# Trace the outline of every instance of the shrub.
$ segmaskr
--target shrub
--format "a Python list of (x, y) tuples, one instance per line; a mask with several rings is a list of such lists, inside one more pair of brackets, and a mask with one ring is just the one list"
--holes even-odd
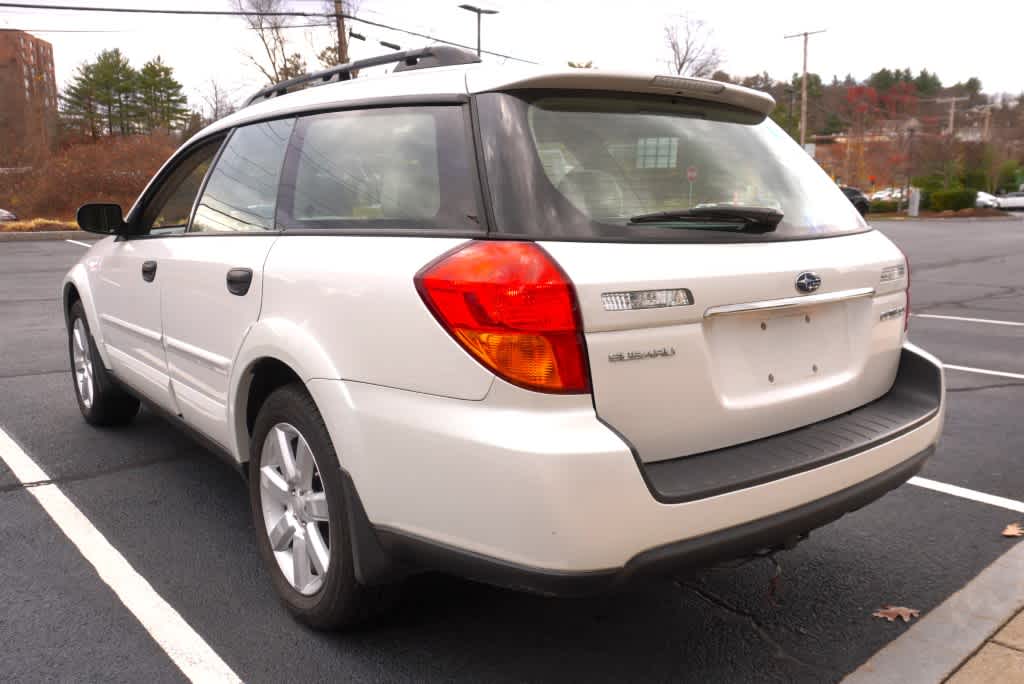
[(104, 137), (92, 142), (71, 145), (27, 173), (18, 176), (9, 189), (0, 187), (0, 206), (14, 212), (22, 219), (42, 218), (73, 219), (78, 206), (95, 201), (119, 203), (126, 212), (151, 177), (177, 146), (175, 138), (165, 135)]
[(977, 194), (977, 190), (950, 190), (948, 191), (935, 191), (930, 194), (930, 208), (934, 211), (958, 210), (974, 207)]
[(887, 213), (896, 212), (898, 207), (897, 201), (893, 200), (875, 200), (870, 203), (870, 213)]
[(930, 174), (932, 175), (913, 177), (911, 180), (911, 185), (920, 188), (927, 193), (944, 190), (944, 177), (940, 174)]

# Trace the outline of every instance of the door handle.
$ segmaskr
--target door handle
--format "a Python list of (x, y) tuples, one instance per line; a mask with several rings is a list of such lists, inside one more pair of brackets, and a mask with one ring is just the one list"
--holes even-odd
[(247, 294), (252, 282), (253, 271), (248, 268), (233, 268), (227, 272), (226, 280), (227, 288), (230, 293), (239, 296), (243, 296)]
[(142, 277), (145, 282), (152, 282), (155, 278), (157, 270), (157, 262), (150, 260), (144, 262), (141, 268)]

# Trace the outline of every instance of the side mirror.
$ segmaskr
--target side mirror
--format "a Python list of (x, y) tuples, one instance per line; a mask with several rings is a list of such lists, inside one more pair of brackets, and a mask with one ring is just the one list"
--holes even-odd
[(88, 232), (109, 235), (115, 235), (124, 233), (126, 228), (121, 208), (118, 204), (106, 203), (92, 203), (81, 206), (77, 212), (77, 223), (81, 229)]

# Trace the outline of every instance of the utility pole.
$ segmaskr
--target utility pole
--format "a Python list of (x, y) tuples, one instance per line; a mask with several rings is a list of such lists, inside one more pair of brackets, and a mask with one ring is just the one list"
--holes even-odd
[(459, 8), (475, 13), (477, 20), (477, 55), (481, 56), (481, 16), (485, 14), (492, 15), (498, 13), (498, 10), (485, 9), (469, 4), (460, 4)]
[(825, 32), (827, 29), (814, 31), (797, 33), (784, 36), (785, 39), (803, 36), (803, 66), (801, 84), (801, 109), (800, 132), (800, 142), (802, 148), (805, 145), (806, 137), (807, 97), (807, 66), (808, 44), (808, 36)]
[(348, 42), (345, 29), (343, 7), (343, 0), (334, 0), (334, 8), (337, 37), (337, 53), (339, 65), (349, 62), (348, 49)]
[(992, 104), (986, 104), (973, 108), (976, 110), (980, 109), (983, 110), (982, 137), (982, 142), (989, 142), (991, 126), (991, 111), (994, 105)]
[(963, 97), (959, 97), (937, 98), (933, 101), (940, 104), (949, 103), (950, 105), (948, 125), (948, 133), (952, 139), (955, 129), (955, 120), (956, 102), (970, 100), (965, 96)]

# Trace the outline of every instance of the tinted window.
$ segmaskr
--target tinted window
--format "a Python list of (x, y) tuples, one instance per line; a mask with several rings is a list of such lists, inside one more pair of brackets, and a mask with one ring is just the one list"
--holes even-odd
[(190, 230), (194, 232), (240, 232), (273, 230), (279, 180), (289, 137), (295, 120), (288, 119), (239, 127), (229, 139), (215, 165), (203, 194)]
[(282, 189), (280, 218), (287, 228), (348, 228), (478, 230), (472, 161), (467, 142), (467, 131), (461, 107), (432, 107), (388, 108), (330, 113), (299, 119), (290, 149)]
[[(479, 95), (482, 143), (498, 232), (532, 238), (676, 241), (759, 241), (825, 236), (868, 230), (866, 223), (818, 165), (772, 121), (757, 113), (700, 101), (623, 95), (524, 93)], [(738, 232), (735, 223), (685, 220), (633, 224), (630, 217), (659, 212), (680, 212), (706, 205), (763, 207), (782, 211), (785, 216), (774, 232), (755, 234)]]
[(195, 200), (208, 169), (223, 139), (219, 136), (216, 140), (205, 143), (193, 151), (187, 154), (168, 176), (146, 207), (140, 222), (141, 232), (171, 233), (184, 231), (188, 223)]

